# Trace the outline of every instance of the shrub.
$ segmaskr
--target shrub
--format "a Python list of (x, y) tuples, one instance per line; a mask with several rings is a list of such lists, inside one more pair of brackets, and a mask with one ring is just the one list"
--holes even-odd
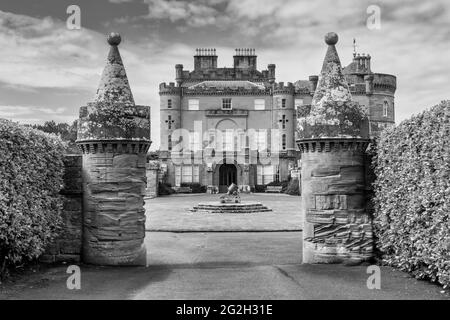
[(206, 193), (207, 189), (206, 186), (204, 186), (199, 183), (181, 183), (180, 186), (183, 187), (188, 187), (190, 188), (192, 193)]
[(288, 187), (290, 182), (289, 180), (284, 180), (286, 181), (274, 181), (267, 184), (265, 185), (268, 186), (280, 186), (282, 187), (281, 192), (284, 193), (285, 193)]
[(163, 183), (159, 182), (158, 190), (158, 194), (159, 196), (168, 195), (175, 193), (175, 192), (172, 188), (170, 184), (166, 183)]
[(64, 166), (63, 161), (63, 154), (64, 146), (60, 138), (31, 128), (24, 127), (12, 122), (0, 119), (0, 275), (5, 276), (7, 268), (16, 264), (30, 261), (40, 256), (44, 251), (47, 245), (56, 237), (61, 219), (62, 199), (58, 194), (62, 187)]
[(281, 186), (282, 184), (282, 182), (280, 181), (273, 181), (265, 185), (268, 186)]
[(299, 180), (296, 178), (290, 180), (284, 192), (285, 193), (291, 195), (300, 195)]
[(376, 156), (374, 160), (376, 179), (374, 186), (374, 228), (378, 246), (381, 251), (383, 262), (413, 274), (416, 278), (437, 281), (445, 287), (450, 286), (450, 138), (450, 101), (446, 101), (422, 113), (402, 122), (398, 127), (383, 132), (378, 142)]
[(254, 192), (257, 193), (264, 193), (266, 189), (266, 186), (264, 185), (255, 185)]

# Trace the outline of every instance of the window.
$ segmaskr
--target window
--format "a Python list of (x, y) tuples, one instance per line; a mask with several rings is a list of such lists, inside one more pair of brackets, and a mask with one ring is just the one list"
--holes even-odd
[(180, 187), (181, 183), (198, 183), (200, 182), (199, 175), (199, 166), (185, 165), (181, 165), (183, 166), (175, 166), (175, 185)]
[(232, 130), (227, 130), (222, 132), (223, 142), (223, 150), (226, 151), (234, 151), (234, 135)]
[(176, 186), (180, 186), (181, 182), (181, 166), (175, 166), (175, 184)]
[(257, 184), (260, 185), (265, 185), (269, 183), (274, 181), (275, 177), (276, 168), (273, 167), (275, 166), (269, 165), (258, 165), (257, 168)]
[(278, 121), (282, 123), (282, 129), (286, 129), (286, 123), (290, 121), (286, 118), (286, 115), (282, 115), (282, 118)]
[(259, 130), (257, 131), (256, 132), (256, 146), (258, 151), (261, 151), (267, 149), (267, 143), (266, 134), (266, 130)]
[(192, 166), (188, 165), (189, 166), (182, 166), (182, 178), (181, 182), (184, 183), (192, 183), (193, 173)]
[(170, 109), (172, 108), (172, 100), (170, 99), (168, 99), (167, 104), (167, 108)]
[(383, 110), (383, 115), (384, 117), (388, 117), (388, 102), (386, 101), (384, 101)]
[(171, 135), (168, 135), (168, 150), (171, 151), (172, 149), (172, 139)]
[(188, 104), (188, 110), (197, 111), (199, 110), (199, 100), (197, 99), (189, 99)]
[(280, 172), (278, 164), (276, 167), (275, 165), (275, 181), (278, 182), (280, 181)]
[(282, 137), (282, 150), (286, 150), (286, 134), (283, 134)]
[(231, 98), (223, 98), (222, 101), (222, 109), (226, 110), (230, 110), (232, 109), (232, 105)]
[(199, 136), (197, 132), (190, 132), (189, 141), (189, 147), (190, 151), (197, 151), (201, 149), (200, 146), (200, 141)]
[(295, 109), (298, 110), (303, 104), (303, 99), (295, 99), (294, 104), (295, 102)]
[(197, 182), (196, 183), (200, 182), (199, 175), (199, 166), (193, 166), (193, 182)]
[(281, 107), (284, 108), (286, 107), (286, 99), (282, 99), (281, 102), (282, 103)]
[(254, 102), (254, 106), (255, 110), (264, 110), (265, 108), (265, 100), (263, 99), (255, 99)]
[(168, 119), (164, 122), (166, 122), (168, 126), (168, 129), (172, 129), (172, 124), (176, 121), (174, 120), (173, 120), (171, 115), (168, 115)]

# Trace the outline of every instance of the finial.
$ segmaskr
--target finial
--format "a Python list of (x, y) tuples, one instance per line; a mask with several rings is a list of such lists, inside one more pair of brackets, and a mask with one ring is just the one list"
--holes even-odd
[(353, 38), (353, 56), (356, 57), (357, 51), (357, 49), (356, 38)]
[(111, 32), (107, 37), (107, 42), (112, 46), (118, 46), (121, 42), (121, 38), (120, 34), (115, 32)]
[(337, 34), (333, 32), (330, 32), (325, 35), (325, 40), (326, 44), (331, 45), (335, 45), (338, 41), (338, 36)]

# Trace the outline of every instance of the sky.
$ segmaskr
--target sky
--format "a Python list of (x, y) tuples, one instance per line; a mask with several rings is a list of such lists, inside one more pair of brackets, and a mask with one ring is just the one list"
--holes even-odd
[[(119, 46), (136, 104), (152, 106), (152, 150), (159, 147), (159, 82), (175, 82), (175, 64), (182, 63), (185, 70), (193, 70), (193, 57), (196, 48), (217, 48), (219, 67), (232, 66), (232, 56), (235, 48), (255, 48), (258, 56), (258, 69), (266, 69), (269, 63), (276, 64), (276, 81), (293, 82), (319, 74), (326, 49), (323, 38), (327, 32), (334, 31), (339, 35), (337, 49), (344, 67), (352, 61), (353, 37), (357, 43), (357, 52), (372, 55), (372, 72), (397, 75), (396, 123), (450, 98), (449, 86), (450, 68), (450, 0), (401, 0), (381, 1), (351, 0), (198, 0), (192, 1), (180, 0), (0, 0), (0, 117), (23, 123), (42, 123), (49, 120), (60, 122), (72, 122), (78, 117), (79, 107), (93, 100), (109, 49), (105, 36), (112, 31), (121, 33), (122, 42)], [(82, 29), (72, 30), (67, 28), (66, 21), (70, 16), (67, 12), (68, 5), (79, 5)], [(379, 28), (367, 27), (374, 16), (373, 5), (379, 8)]]

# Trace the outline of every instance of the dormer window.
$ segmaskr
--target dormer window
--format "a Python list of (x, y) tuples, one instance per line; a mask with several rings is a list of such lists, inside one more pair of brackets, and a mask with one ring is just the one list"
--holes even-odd
[(223, 98), (222, 101), (222, 109), (225, 110), (231, 110), (232, 108), (232, 99), (230, 98)]

